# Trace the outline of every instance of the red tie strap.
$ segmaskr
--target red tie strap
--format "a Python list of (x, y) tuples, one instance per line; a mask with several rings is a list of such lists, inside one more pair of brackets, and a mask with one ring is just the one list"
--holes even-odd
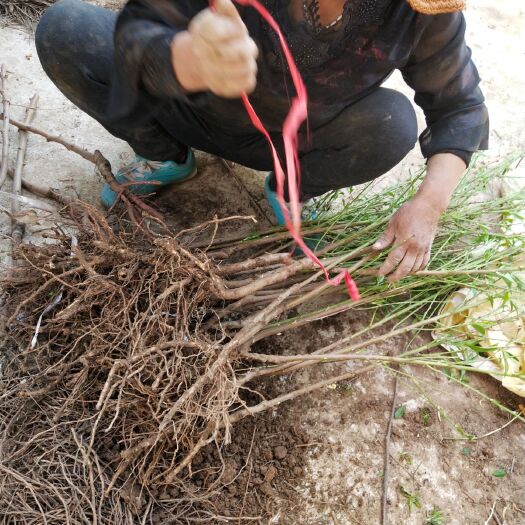
[[(300, 193), (300, 162), (298, 152), (298, 132), (301, 125), (307, 118), (307, 91), (292, 54), (278, 24), (266, 8), (256, 0), (235, 0), (238, 4), (254, 8), (277, 34), (288, 65), (296, 93), (292, 100), (290, 110), (284, 122), (282, 132), (285, 152), (286, 168), (286, 176), (275, 147), (269, 133), (256, 113), (247, 95), (242, 94), (242, 100), (253, 125), (259, 131), (265, 136), (271, 149), (277, 186), (277, 199), (284, 217), (286, 226), (295, 242), (305, 255), (318, 265), (323, 272), (328, 283), (337, 286), (344, 280), (350, 297), (354, 300), (359, 300), (360, 296), (357, 286), (349, 272), (344, 270), (332, 280), (324, 265), (306, 244), (301, 234), (301, 213), (299, 197)], [(286, 180), (288, 184), (288, 192), (291, 216), (284, 198), (284, 185)]]

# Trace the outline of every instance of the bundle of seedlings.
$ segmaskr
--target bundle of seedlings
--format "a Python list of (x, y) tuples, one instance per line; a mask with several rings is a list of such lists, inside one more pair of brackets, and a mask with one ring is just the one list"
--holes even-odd
[[(304, 232), (329, 271), (350, 270), (363, 296), (358, 302), (347, 299), (345, 287), (332, 287), (309, 259), (291, 255), (287, 232), (275, 230), (240, 239), (220, 239), (220, 219), (185, 232), (171, 233), (150, 206), (134, 207), (127, 191), (120, 189), (129, 215), (111, 221), (87, 203), (69, 201), (48, 231), (46, 244), (19, 243), (13, 255), (18, 265), (3, 280), (3, 309), (7, 338), (4, 347), (0, 393), (0, 468), (2, 475), (0, 511), (8, 523), (135, 523), (162, 522), (169, 515), (169, 523), (220, 522), (206, 500), (221, 489), (224, 463), (219, 460), (194, 484), (192, 462), (207, 447), (215, 447), (218, 456), (242, 419), (275, 407), (286, 401), (382, 366), (420, 365), (447, 371), (481, 371), (468, 359), (442, 349), (444, 342), (488, 357), (490, 349), (453, 330), (437, 330), (433, 339), (426, 335), (441, 321), (465, 310), (465, 304), (443, 310), (452, 292), (465, 287), (511, 302), (515, 319), (524, 318), (525, 303), (515, 300), (516, 289), (524, 291), (523, 235), (505, 227), (525, 210), (524, 191), (482, 199), (477, 195), (507, 173), (511, 161), (473, 168), (465, 178), (442, 222), (430, 267), (392, 286), (376, 274), (384, 255), (369, 248), (384, 228), (392, 212), (414, 193), (421, 175), (380, 192), (365, 190), (345, 197), (334, 193), (317, 203), (319, 220), (305, 225)], [(307, 355), (275, 355), (261, 340), (352, 309), (366, 313), (369, 323), (361, 329)], [(421, 334), (399, 354), (374, 355), (376, 343), (415, 332)], [(324, 380), (297, 389), (292, 377), (296, 372), (317, 364), (324, 367)], [(523, 369), (504, 367), (500, 374), (524, 380)], [(109, 182), (112, 173), (100, 155), (93, 158)], [(288, 376), (277, 392), (267, 388), (276, 376)], [(471, 323), (486, 331), (494, 321), (476, 318)], [(339, 213), (323, 213), (335, 199), (340, 205)], [(214, 235), (202, 242), (194, 239), (212, 227)], [(156, 220), (157, 228), (147, 227), (147, 218)], [(499, 350), (500, 361), (507, 359), (505, 348)]]

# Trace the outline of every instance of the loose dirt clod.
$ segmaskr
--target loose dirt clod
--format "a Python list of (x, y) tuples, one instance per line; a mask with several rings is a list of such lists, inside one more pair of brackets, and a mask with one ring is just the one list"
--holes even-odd
[(274, 457), (279, 460), (280, 460), (284, 459), (287, 455), (287, 451), (285, 447), (281, 446), (278, 446), (274, 451)]

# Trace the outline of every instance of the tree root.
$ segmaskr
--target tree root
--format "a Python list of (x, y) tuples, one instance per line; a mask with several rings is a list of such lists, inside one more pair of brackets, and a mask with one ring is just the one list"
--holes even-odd
[[(0, 393), (0, 413), (5, 423), (1, 446), (16, 442), (32, 444), (13, 448), (3, 465), (16, 464), (21, 477), (10, 477), (11, 494), (29, 491), (24, 476), (30, 476), (33, 458), (54, 455), (65, 467), (54, 481), (55, 495), (41, 499), (45, 478), (32, 485), (41, 508), (42, 519), (65, 509), (60, 501), (77, 501), (68, 512), (76, 516), (116, 517), (128, 503), (117, 496), (131, 482), (133, 487), (147, 487), (148, 493), (158, 493), (167, 485), (177, 485), (190, 505), (196, 501), (184, 486), (193, 459), (202, 448), (213, 441), (228, 443), (233, 422), (302, 394), (302, 390), (251, 407), (242, 396), (246, 383), (246, 362), (256, 363), (259, 355), (250, 356), (249, 347), (270, 322), (283, 315), (303, 290), (318, 292), (320, 272), (313, 272), (312, 263), (307, 259), (292, 260), (288, 254), (270, 254), (237, 262), (215, 261), (202, 252), (191, 252), (173, 236), (137, 236), (122, 227), (117, 235), (99, 211), (76, 200), (61, 210), (65, 221), (77, 231), (75, 243), (57, 227), (53, 242), (42, 247), (21, 243), (17, 250), (20, 263), (3, 282), (8, 332), (12, 347), (19, 349), (7, 357)], [(246, 300), (242, 326), (226, 336), (220, 329), (229, 304), (240, 306)], [(78, 450), (76, 458), (86, 475), (80, 480), (67, 477), (79, 469), (67, 450)], [(97, 165), (109, 182), (111, 172), (103, 157), (97, 155)], [(362, 253), (327, 260), (333, 267)], [(30, 344), (39, 318), (38, 344), (34, 349)], [(46, 307), (60, 292), (61, 296), (51, 313), (46, 313)], [(263, 309), (248, 301), (254, 297), (263, 301)], [(241, 277), (247, 284), (230, 288)], [(268, 370), (263, 362), (252, 370)], [(209, 325), (211, 319), (220, 319), (217, 326)], [(49, 190), (38, 188), (42, 196)], [(206, 500), (205, 489), (199, 498)]]

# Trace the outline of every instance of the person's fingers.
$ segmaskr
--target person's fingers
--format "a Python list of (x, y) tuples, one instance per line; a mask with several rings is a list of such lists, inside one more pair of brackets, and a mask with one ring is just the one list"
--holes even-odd
[(431, 250), (429, 249), (424, 255), (424, 256), (422, 264), (421, 269), (425, 269), (428, 265), (430, 261), (431, 257)]
[(389, 275), (401, 262), (404, 259), (407, 249), (406, 245), (401, 245), (390, 252), (388, 256), (380, 268), (377, 274), (384, 276)]
[(404, 257), (395, 270), (388, 278), (388, 282), (392, 283), (405, 277), (412, 271), (417, 256), (415, 252), (407, 250)]
[(214, 45), (207, 42), (202, 42), (195, 55), (201, 59), (212, 63), (218, 67), (222, 68), (238, 65), (244, 65), (248, 67), (255, 67), (257, 62), (258, 48), (254, 41), (250, 38), (235, 39), (222, 45)]
[(210, 64), (206, 75), (211, 80), (215, 79), (216, 82), (222, 82), (225, 84), (229, 84), (234, 83), (240, 80), (256, 77), (257, 73), (257, 62), (243, 63), (224, 63), (219, 61)]
[(393, 243), (395, 236), (395, 227), (392, 221), (390, 221), (385, 231), (381, 237), (373, 244), (373, 249), (378, 250), (382, 250), (389, 246)]
[(233, 40), (219, 49), (217, 47), (207, 43), (210, 48), (210, 52), (214, 54), (220, 61), (227, 64), (244, 63), (254, 63), (258, 55), (258, 48), (255, 42), (250, 37), (244, 37)]
[(218, 43), (230, 41), (247, 35), (247, 30), (244, 24), (230, 18), (214, 16), (210, 14), (209, 16), (203, 16), (190, 24), (190, 31), (195, 33), (206, 43), (211, 46), (217, 45)]
[(241, 20), (240, 15), (235, 6), (231, 0), (214, 0), (213, 5), (213, 9), (216, 13), (226, 17), (231, 18), (237, 20)]
[(419, 252), (415, 259), (413, 267), (409, 273), (413, 274), (419, 271), (423, 268), (423, 263), (425, 255), (425, 252)]
[(216, 18), (214, 19), (208, 18), (204, 19), (198, 30), (198, 34), (201, 39), (208, 44), (213, 46), (223, 42), (227, 42), (236, 38), (240, 38), (246, 35), (246, 28), (243, 26), (228, 18)]
[(242, 81), (235, 84), (226, 84), (210, 85), (209, 88), (211, 92), (220, 97), (227, 98), (237, 98), (245, 93), (249, 94), (253, 92), (256, 86), (256, 81), (251, 79)]
[(234, 98), (240, 96), (243, 92), (250, 93), (255, 89), (256, 83), (256, 74), (247, 74), (243, 71), (235, 74), (231, 72), (227, 75), (227, 80), (215, 77), (210, 79), (208, 83), (210, 90), (217, 95), (228, 98)]
[(257, 73), (257, 65), (255, 62), (247, 63), (227, 63), (217, 62), (210, 65), (207, 72), (210, 78), (216, 78), (225, 83), (231, 83), (243, 78), (255, 77)]

